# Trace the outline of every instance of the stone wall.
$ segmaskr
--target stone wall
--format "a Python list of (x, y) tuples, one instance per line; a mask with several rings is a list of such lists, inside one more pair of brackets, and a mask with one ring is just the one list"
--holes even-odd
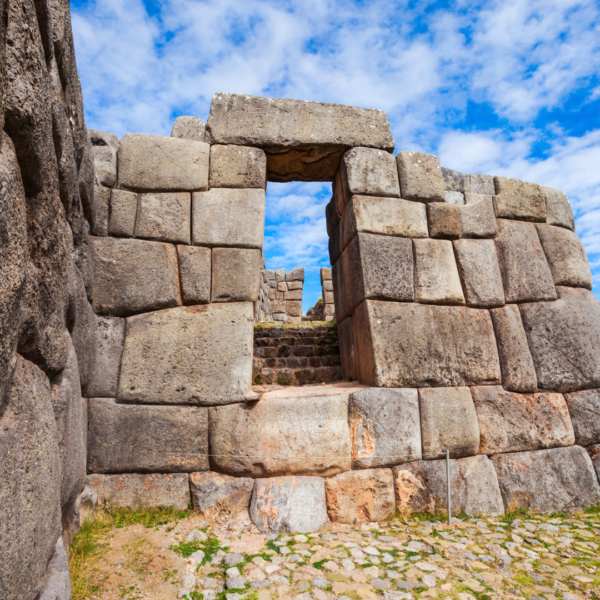
[(272, 321), (291, 322), (300, 322), (302, 315), (302, 304), (304, 277), (304, 268), (296, 268), (286, 273), (285, 269), (273, 270), (265, 270), (263, 276), (268, 282), (268, 294), (270, 302)]
[(322, 291), (323, 309), (323, 318), (327, 321), (332, 321), (335, 314), (335, 307), (332, 274), (332, 268), (320, 268), (320, 275)]

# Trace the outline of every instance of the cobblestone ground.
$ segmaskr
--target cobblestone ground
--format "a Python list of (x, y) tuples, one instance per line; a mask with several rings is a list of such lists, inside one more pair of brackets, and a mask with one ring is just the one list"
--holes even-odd
[[(521, 515), (516, 518), (457, 518), (450, 527), (443, 521), (402, 519), (353, 527), (334, 525), (320, 534), (263, 536), (247, 521), (233, 527), (207, 523), (197, 516), (183, 519), (175, 524), (152, 527), (151, 535), (143, 533), (141, 525), (126, 527), (107, 537), (109, 551), (100, 560), (95, 577), (100, 584), (90, 598), (150, 598), (160, 600), (181, 597), (191, 600), (273, 600), (277, 599), (314, 600), (406, 599), (431, 598), (466, 600), (485, 600), (499, 598), (555, 599), (600, 598), (600, 514), (580, 514), (573, 517), (548, 517)], [(137, 560), (115, 560), (110, 551), (130, 547), (134, 538), (145, 535), (147, 543), (136, 545)], [(161, 574), (161, 585), (157, 584), (152, 574)]]

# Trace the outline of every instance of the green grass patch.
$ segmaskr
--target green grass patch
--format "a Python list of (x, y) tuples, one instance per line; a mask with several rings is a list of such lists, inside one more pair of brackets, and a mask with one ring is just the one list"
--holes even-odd
[(323, 565), (330, 559), (324, 559), (313, 563), (313, 565), (312, 566), (317, 569), (322, 570), (323, 570)]

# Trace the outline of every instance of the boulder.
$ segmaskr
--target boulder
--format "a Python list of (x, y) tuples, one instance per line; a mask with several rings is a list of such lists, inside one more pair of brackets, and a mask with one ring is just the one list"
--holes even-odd
[(471, 187), (470, 176), (457, 171), (442, 167), (442, 172), (444, 183), (445, 191), (467, 192), (471, 192)]
[(165, 193), (139, 194), (139, 206), (135, 230), (136, 237), (176, 243), (189, 244), (191, 233), (191, 194), (185, 192)]
[(387, 117), (383, 111), (348, 106), (287, 99), (262, 98), (245, 95), (218, 93), (213, 96), (207, 128), (208, 137), (212, 144), (231, 144), (263, 148), (267, 154), (268, 175), (269, 181), (332, 181), (337, 171), (342, 156), (348, 148), (358, 147), (378, 148), (391, 153), (395, 147)]
[(257, 302), (260, 279), (262, 251), (258, 249), (228, 248), (213, 248), (212, 257), (211, 302)]
[(492, 459), (498, 478), (504, 504), (507, 510), (514, 511), (519, 509), (535, 511), (539, 513), (574, 511), (597, 504), (600, 500), (600, 487), (590, 458), (584, 449), (579, 446), (535, 451), (495, 455)]
[(521, 305), (520, 309), (524, 327), (533, 359), (539, 388), (561, 392), (569, 392), (600, 387), (600, 356), (597, 350), (600, 346), (600, 305), (595, 297), (589, 290), (558, 287), (559, 300), (555, 302), (541, 302)]
[(208, 246), (230, 246), (262, 249), (263, 241), (265, 214), (265, 191), (260, 189), (237, 189), (215, 188), (206, 192), (194, 193), (192, 197), (192, 217), (193, 221), (192, 232), (193, 244)]
[(412, 200), (424, 202), (445, 202), (445, 188), (443, 176), (438, 157), (418, 152), (403, 151), (398, 153), (396, 157), (400, 181), (401, 197), (406, 200)]
[(446, 239), (450, 240), (459, 238), (461, 234), (460, 221), (461, 207), (447, 202), (430, 202), (427, 206), (427, 211), (430, 237), (437, 239)]
[(553, 188), (542, 186), (542, 190), (544, 195), (546, 204), (547, 222), (548, 224), (566, 228), (575, 231), (575, 223), (571, 207), (568, 199), (565, 193), (559, 190)]
[(445, 457), (448, 449), (452, 458), (458, 458), (475, 455), (479, 452), (480, 431), (473, 401), (469, 388), (465, 387), (452, 387), (444, 388), (419, 388), (419, 399), (423, 456), (425, 460)]
[(464, 304), (465, 300), (462, 289), (452, 245), (449, 240), (413, 239), (415, 258), (415, 302), (431, 304)]
[[(452, 514), (458, 515), (462, 513), (470, 515), (500, 515), (505, 513), (497, 477), (492, 463), (487, 456), (475, 456), (450, 461), (451, 504)], [(427, 512), (434, 513), (447, 512), (447, 476), (445, 459), (434, 461), (417, 461), (394, 467), (393, 472), (397, 511), (403, 513), (418, 513)]]
[(352, 317), (348, 317), (338, 325), (337, 329), (343, 374), (344, 379), (351, 381), (356, 381), (358, 377), (356, 359), (356, 353), (352, 322)]
[(562, 394), (550, 393), (520, 394), (504, 390), (501, 386), (471, 387), (480, 433), (479, 453), (490, 455), (511, 452), (519, 452), (573, 445), (575, 439), (567, 405)]
[[(493, 240), (477, 239), (461, 239), (453, 242), (453, 246), (464, 291), (467, 305), (476, 308), (489, 308), (503, 306), (505, 301), (502, 279), (498, 262), (495, 244)], [(429, 208), (435, 204), (428, 204)]]
[(115, 189), (111, 194), (110, 218), (108, 228), (108, 234), (117, 237), (127, 237), (132, 238), (135, 234), (135, 228), (139, 195), (133, 192)]
[(544, 194), (540, 185), (519, 180), (514, 178), (494, 176), (495, 192), (494, 201), (496, 217), (500, 219), (517, 219), (525, 221), (546, 222), (546, 206)]
[(88, 469), (90, 473), (159, 472), (164, 473), (201, 471), (208, 470), (208, 409), (199, 407), (123, 405), (107, 398), (92, 398), (89, 402)]
[(208, 471), (206, 472), (190, 473), (190, 490), (194, 508), (208, 518), (213, 518), (223, 512), (234, 515), (244, 512), (248, 510), (251, 497), (254, 486), (254, 479), (228, 476)]
[(329, 521), (327, 513), (325, 489), (325, 480), (320, 477), (295, 477), (279, 477), (261, 480), (256, 480), (250, 506), (250, 516), (253, 522), (262, 533), (272, 534), (287, 533), (310, 533), (318, 530)]
[(269, 477), (281, 475), (331, 475), (351, 469), (350, 438), (348, 423), (348, 392), (324, 396), (280, 397), (260, 400), (256, 403), (214, 407), (209, 411), (211, 463), (214, 470), (236, 476)]
[(497, 234), (497, 227), (492, 196), (473, 193), (465, 193), (465, 199), (466, 205), (459, 209), (460, 232), (462, 238), (495, 238)]
[(210, 188), (257, 188), (266, 189), (267, 167), (267, 161), (265, 153), (262, 149), (236, 145), (213, 145), (211, 149), (210, 166)]
[(575, 443), (581, 446), (586, 446), (600, 444), (600, 389), (591, 389), (566, 395), (566, 401), (573, 427), (575, 439)]
[(403, 303), (382, 302), (367, 300), (355, 312), (353, 317), (354, 335), (363, 342), (356, 345), (358, 359), (359, 379), (362, 383), (379, 387), (412, 387), (435, 386), (445, 387), (471, 385), (492, 385), (500, 383), (500, 367), (492, 323), (488, 311), (461, 307), (437, 306)]
[(556, 299), (556, 291), (553, 278), (535, 228), (535, 224), (522, 222), (499, 219), (498, 224), (499, 233), (496, 240), (499, 262), (503, 279), (506, 302), (511, 303), (536, 302)]
[(114, 316), (126, 316), (136, 313), (162, 309), (176, 306), (181, 303), (177, 269), (177, 259), (175, 247), (169, 244), (131, 239), (99, 238), (92, 238), (94, 252), (94, 270), (95, 276), (94, 309), (98, 314)]
[(117, 393), (118, 380), (125, 332), (125, 320), (117, 317), (107, 317), (97, 316), (93, 333), (95, 340), (95, 362), (90, 372), (87, 392), (90, 397), (115, 397)]
[(157, 192), (182, 191), (202, 191), (208, 188), (210, 145), (193, 140), (144, 134), (128, 133), (120, 139), (118, 154), (118, 187), (135, 191)]
[(377, 468), (354, 471), (350, 471), (325, 479), (325, 487), (327, 502), (327, 510), (331, 521), (353, 525), (363, 523), (384, 521), (392, 516), (395, 508), (392, 469)]
[(187, 510), (190, 503), (190, 493), (187, 473), (179, 473), (175, 474), (151, 474), (87, 475), (86, 484), (97, 497), (97, 504), (104, 508), (128, 508), (132, 509), (151, 508), (173, 508), (177, 510)]
[(127, 320), (127, 333), (124, 346), (118, 392), (119, 401), (149, 404), (185, 404), (212, 405), (241, 402), (251, 385), (253, 308), (251, 303), (219, 303), (179, 308), (131, 317)]
[(529, 348), (518, 305), (510, 304), (489, 311), (491, 316), (495, 331), (502, 374), (502, 385), (506, 390), (524, 393), (537, 391), (537, 380), (534, 363)]
[(494, 179), (491, 175), (470, 174), (469, 178), (470, 178), (471, 193), (477, 194), (492, 195), (496, 194), (495, 190)]
[(369, 388), (350, 395), (349, 412), (348, 416), (352, 446), (352, 469), (360, 469), (390, 466), (404, 462), (421, 459), (421, 432), (418, 393), (416, 389)]
[(179, 245), (177, 249), (179, 260), (179, 271), (182, 297), (184, 305), (209, 303), (211, 294), (212, 252), (210, 248)]
[(62, 537), (59, 537), (57, 541), (50, 561), (47, 567), (43, 587), (36, 599), (39, 600), (71, 600), (71, 584), (69, 566), (67, 555), (64, 546)]
[(181, 116), (176, 118), (171, 131), (171, 137), (196, 141), (201, 142), (205, 142), (205, 133), (206, 125), (204, 121), (198, 117), (188, 116)]

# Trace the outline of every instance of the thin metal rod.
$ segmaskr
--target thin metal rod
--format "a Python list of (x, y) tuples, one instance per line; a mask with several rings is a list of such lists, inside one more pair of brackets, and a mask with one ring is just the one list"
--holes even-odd
[(448, 525), (451, 525), (451, 488), (450, 469), (450, 465), (449, 450), (446, 450), (446, 456), (447, 478), (447, 496), (448, 518)]

